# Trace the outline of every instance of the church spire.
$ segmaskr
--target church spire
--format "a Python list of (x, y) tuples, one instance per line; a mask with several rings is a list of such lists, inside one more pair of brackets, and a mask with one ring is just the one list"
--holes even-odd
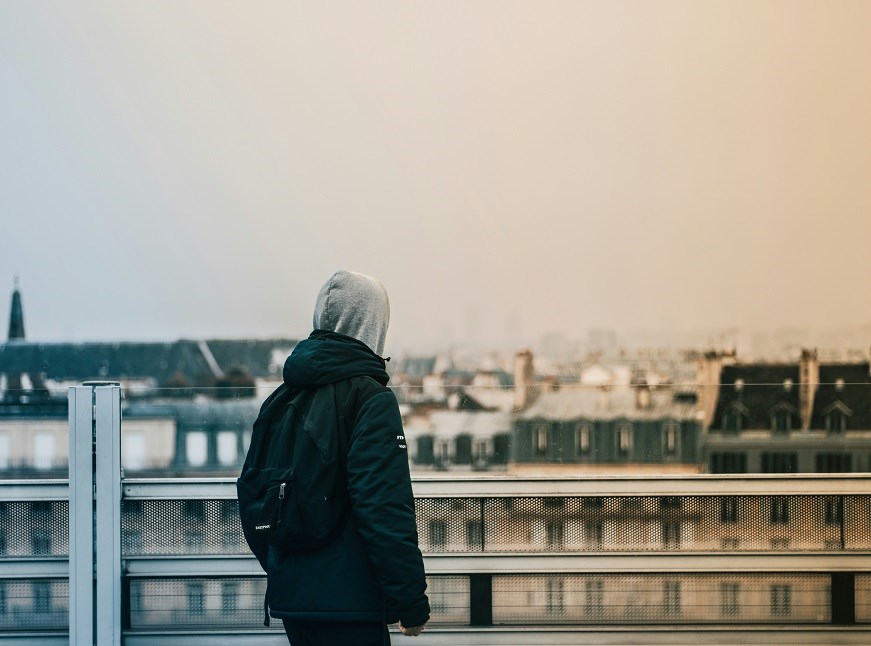
[(14, 290), (12, 296), (8, 334), (8, 340), (25, 340), (25, 332), (22, 301), (19, 286), (18, 276), (14, 276)]

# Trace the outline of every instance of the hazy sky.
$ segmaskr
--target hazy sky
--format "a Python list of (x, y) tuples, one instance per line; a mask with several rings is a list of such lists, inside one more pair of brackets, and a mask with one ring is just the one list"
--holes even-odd
[(5, 317), (14, 272), (21, 275), (29, 336), (42, 339), (122, 339), (306, 334), (317, 289), (335, 268), (347, 268), (379, 275), (390, 292), (394, 312), (388, 350), (474, 335), (495, 340), (559, 330), (582, 337), (588, 327), (643, 328), (830, 326), (871, 321), (869, 253), (871, 236), (871, 2), (653, 2), (266, 3), (262, 2), (6, 2), (0, 8), (0, 310)]

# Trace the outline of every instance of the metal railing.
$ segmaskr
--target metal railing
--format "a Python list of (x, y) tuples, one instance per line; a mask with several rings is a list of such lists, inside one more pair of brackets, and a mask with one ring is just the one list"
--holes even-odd
[[(427, 573), (433, 618), (417, 644), (725, 643), (868, 643), (871, 639), (871, 475), (685, 476), (540, 478), (482, 476), (414, 478), (418, 527)], [(120, 390), (109, 384), (70, 389), (71, 481), (0, 481), (0, 644), (233, 644), (284, 644), (283, 632), (261, 626), (265, 577), (246, 547), (238, 521), (233, 479), (122, 479), (120, 467)]]

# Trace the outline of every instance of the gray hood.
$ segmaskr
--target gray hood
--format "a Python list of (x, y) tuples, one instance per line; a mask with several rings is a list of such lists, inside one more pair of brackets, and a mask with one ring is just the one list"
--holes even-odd
[(389, 322), (390, 312), (389, 300), (385, 288), (376, 278), (360, 273), (341, 270), (335, 273), (321, 288), (317, 297), (313, 318), (314, 330), (326, 330), (352, 337), (364, 343), (378, 355), (382, 356)]

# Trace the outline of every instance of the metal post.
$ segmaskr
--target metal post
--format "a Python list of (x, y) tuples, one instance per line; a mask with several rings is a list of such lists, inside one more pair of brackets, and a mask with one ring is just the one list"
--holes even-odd
[(115, 382), (87, 382), (69, 390), (70, 453), (70, 644), (74, 646), (120, 645), (121, 610), (120, 496), (121, 492), (120, 435), (120, 386)]
[(94, 532), (93, 523), (94, 501), (93, 462), (93, 390), (89, 387), (70, 387), (68, 394), (70, 435), (69, 440), (69, 591), (69, 626), (71, 646), (80, 645), (90, 645), (95, 643), (94, 604)]

